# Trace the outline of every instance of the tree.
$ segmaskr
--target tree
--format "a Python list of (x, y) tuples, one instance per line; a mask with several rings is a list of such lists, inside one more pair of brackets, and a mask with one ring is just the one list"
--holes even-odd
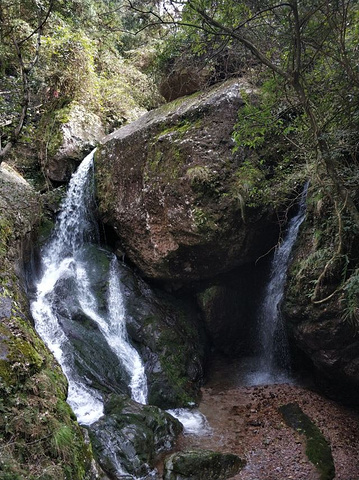
[[(240, 2), (233, 0), (168, 0), (163, 2), (162, 15), (154, 8), (145, 9), (128, 0), (128, 7), (142, 15), (147, 15), (147, 26), (159, 25), (174, 25), (188, 31), (198, 50), (206, 50), (205, 43), (230, 44), (249, 50), (258, 63), (267, 69), (285, 98), (293, 105), (302, 119), (301, 128), (307, 128), (308, 149), (315, 158), (314, 164), (318, 180), (332, 197), (338, 211), (348, 210), (357, 226), (359, 225), (359, 212), (356, 204), (340, 173), (341, 164), (333, 153), (333, 140), (335, 143), (335, 128), (343, 121), (349, 129), (357, 129), (359, 107), (358, 103), (359, 77), (356, 41), (359, 8), (356, 0), (323, 0), (307, 1), (290, 0), (282, 2), (250, 0)], [(343, 148), (351, 148), (349, 144)]]
[(41, 42), (41, 38), (44, 27), (50, 16), (54, 6), (54, 0), (50, 0), (46, 2), (38, 2), (34, 0), (26, 1), (25, 2), (4, 0), (0, 5), (1, 43), (3, 47), (3, 51), (2, 58), (0, 59), (3, 72), (7, 69), (13, 69), (15, 76), (20, 79), (20, 86), (18, 111), (16, 116), (5, 122), (2, 126), (9, 127), (6, 135), (5, 146), (2, 145), (3, 132), (0, 136), (0, 165), (7, 156), (12, 148), (18, 141), (26, 120), (30, 103), (31, 95), (31, 76), (35, 66), (38, 62)]

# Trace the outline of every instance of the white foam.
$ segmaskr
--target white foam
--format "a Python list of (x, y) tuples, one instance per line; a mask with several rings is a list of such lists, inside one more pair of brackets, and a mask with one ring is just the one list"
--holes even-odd
[(212, 435), (212, 430), (206, 418), (200, 411), (195, 409), (191, 410), (183, 408), (179, 408), (166, 411), (181, 422), (184, 428), (184, 434), (188, 434), (201, 436)]

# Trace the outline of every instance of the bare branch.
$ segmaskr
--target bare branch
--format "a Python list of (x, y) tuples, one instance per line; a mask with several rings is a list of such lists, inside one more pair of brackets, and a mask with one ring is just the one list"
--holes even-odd
[(239, 42), (252, 52), (252, 53), (258, 60), (280, 76), (288, 80), (290, 79), (289, 75), (277, 65), (268, 58), (264, 53), (260, 51), (258, 47), (247, 38), (243, 35), (238, 32), (227, 27), (221, 24), (214, 19), (209, 16), (205, 11), (198, 9), (191, 4), (189, 4), (191, 8), (203, 18), (207, 23), (207, 24), (211, 25), (217, 29), (217, 35), (226, 36), (231, 37)]
[(25, 38), (18, 42), (19, 47), (31, 38), (37, 33), (42, 30), (42, 29), (46, 23), (52, 11), (54, 5), (54, 1), (56, 0), (50, 0), (50, 3), (47, 11), (44, 18), (43, 19), (38, 25), (36, 29), (30, 34)]

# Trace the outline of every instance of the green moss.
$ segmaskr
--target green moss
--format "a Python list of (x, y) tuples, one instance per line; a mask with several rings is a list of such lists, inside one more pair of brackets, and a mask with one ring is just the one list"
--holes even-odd
[(183, 154), (179, 146), (174, 143), (172, 143), (164, 149), (161, 143), (153, 143), (149, 150), (143, 175), (144, 176), (144, 180), (154, 186), (159, 182), (171, 182), (179, 178), (183, 163)]
[(335, 476), (335, 468), (330, 446), (329, 444), (319, 429), (301, 409), (297, 403), (280, 406), (279, 410), (282, 414), (287, 424), (300, 433), (305, 435), (307, 441), (306, 448), (306, 453), (309, 459), (316, 467), (320, 471), (320, 480), (332, 480)]
[(156, 143), (160, 138), (161, 140), (166, 136), (172, 136), (176, 139), (180, 139), (184, 137), (188, 131), (192, 129), (197, 129), (201, 127), (202, 122), (201, 118), (194, 121), (186, 118), (177, 123), (161, 130), (155, 137)]
[(201, 292), (197, 295), (199, 301), (202, 306), (202, 308), (205, 308), (215, 300), (219, 292), (220, 288), (216, 285), (214, 285)]
[(211, 218), (209, 210), (206, 211), (200, 207), (192, 207), (192, 216), (196, 227), (198, 231), (209, 236), (218, 229), (215, 220)]
[(0, 217), (0, 258), (2, 258), (6, 255), (7, 251), (8, 242), (9, 242), (13, 233), (13, 226), (9, 218), (4, 217)]
[(91, 451), (85, 443), (80, 429), (70, 408), (65, 402), (67, 391), (67, 381), (52, 356), (27, 320), (27, 306), (25, 298), (14, 277), (11, 282), (11, 290), (7, 287), (0, 287), (0, 295), (11, 302), (11, 313), (8, 318), (3, 317), (0, 329), (2, 344), (2, 358), (0, 362), (0, 410), (2, 414), (0, 425), (0, 437), (3, 448), (0, 452), (1, 472), (14, 479), (31, 480), (41, 478), (56, 480), (70, 478), (74, 480), (83, 480), (91, 461)]

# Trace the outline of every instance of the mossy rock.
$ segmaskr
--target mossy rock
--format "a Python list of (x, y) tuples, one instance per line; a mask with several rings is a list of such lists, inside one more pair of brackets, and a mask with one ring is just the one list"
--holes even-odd
[(280, 407), (279, 410), (282, 414), (287, 424), (306, 437), (306, 453), (309, 459), (316, 467), (320, 473), (320, 480), (332, 480), (335, 476), (335, 469), (332, 455), (330, 445), (319, 429), (313, 422), (301, 409), (297, 403), (291, 403)]
[[(100, 216), (104, 223), (112, 228), (127, 257), (148, 277), (172, 283), (183, 283), (210, 278), (252, 261), (265, 254), (277, 243), (279, 230), (277, 210), (285, 211), (293, 195), (293, 186), (301, 175), (297, 168), (287, 183), (275, 175), (264, 158), (258, 159), (258, 153), (242, 148), (235, 150), (232, 135), (239, 109), (244, 103), (239, 91), (252, 91), (248, 83), (242, 79), (215, 86), (206, 91), (174, 101), (146, 114), (136, 121), (105, 137), (95, 156), (97, 188)], [(247, 196), (249, 178), (251, 186)]]
[(164, 480), (224, 480), (235, 475), (244, 467), (246, 462), (236, 455), (227, 453), (222, 453), (209, 450), (195, 450), (191, 451), (181, 451), (173, 454), (165, 460), (165, 469)]
[(25, 246), (37, 228), (41, 213), (41, 203), (36, 193), (18, 174), (2, 164), (0, 168), (0, 225), (6, 225), (6, 229), (1, 229), (0, 270), (0, 428), (0, 478), (12, 480), (64, 480), (70, 478), (74, 480), (91, 479), (91, 468), (92, 456), (91, 449), (85, 441), (83, 433), (66, 401), (67, 389), (67, 381), (57, 363), (32, 326), (28, 303), (22, 282), (17, 274), (20, 270), (19, 265), (26, 255)]
[(111, 395), (105, 405), (104, 416), (89, 427), (89, 431), (96, 458), (105, 471), (117, 478), (120, 472), (142, 477), (147, 475), (153, 470), (157, 456), (160, 452), (168, 450), (172, 447), (177, 436), (182, 430), (182, 425), (171, 415), (153, 406), (139, 404), (124, 395)]

